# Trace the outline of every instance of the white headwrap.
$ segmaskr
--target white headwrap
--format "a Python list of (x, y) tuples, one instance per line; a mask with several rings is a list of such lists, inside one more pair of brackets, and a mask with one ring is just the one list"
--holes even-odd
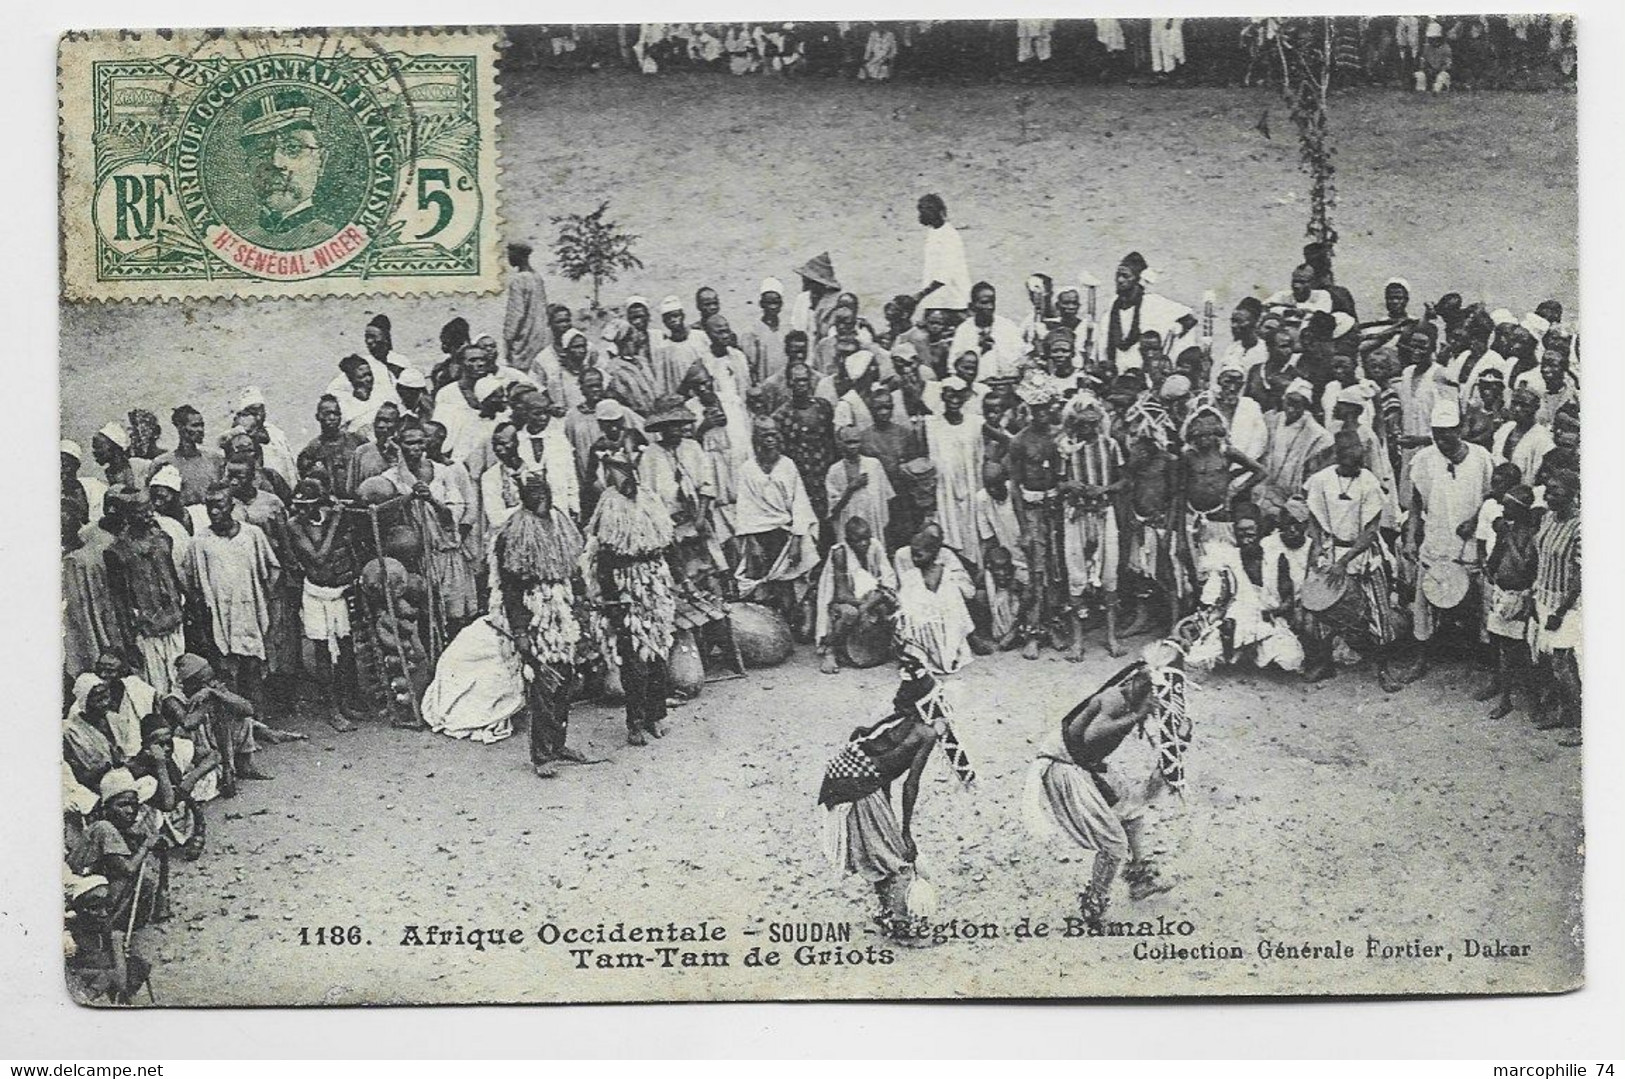
[(70, 439), (62, 439), (59, 444), (59, 450), (60, 454), (70, 456), (77, 462), (83, 462), (83, 452), (78, 443)]
[(487, 375), (476, 381), (473, 388), (476, 401), (483, 403), (494, 394), (504, 389), (506, 384), (503, 379), (495, 375)]
[(682, 312), (683, 308), (681, 300), (675, 295), (668, 295), (662, 299), (659, 305), (659, 313), (662, 315), (674, 312)]
[(267, 403), (264, 394), (258, 386), (249, 386), (244, 389), (238, 399), (236, 407), (238, 411), (257, 406), (263, 407)]
[(782, 297), (784, 291), (784, 287), (781, 281), (775, 277), (767, 277), (762, 282), (759, 289), (759, 295), (769, 293), (769, 292), (778, 294)]
[(647, 310), (650, 306), (648, 300), (640, 295), (633, 295), (627, 298), (625, 305), (625, 309), (628, 313), (633, 306), (642, 306)]
[(1295, 378), (1283, 389), (1283, 397), (1290, 395), (1298, 396), (1307, 402), (1313, 401), (1313, 385), (1309, 380), (1302, 378)]

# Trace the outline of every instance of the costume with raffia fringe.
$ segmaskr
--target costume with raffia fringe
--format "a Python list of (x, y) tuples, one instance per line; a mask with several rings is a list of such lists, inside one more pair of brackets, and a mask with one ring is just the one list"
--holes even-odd
[(631, 499), (612, 486), (604, 490), (588, 527), (587, 557), (603, 601), (593, 618), (593, 630), (607, 664), (619, 667), (625, 692), (628, 730), (654, 730), (666, 714), (667, 666), (675, 628), (676, 592), (667, 554), (675, 538), (671, 518), (658, 494), (642, 486)]
[(531, 760), (538, 766), (560, 758), (566, 742), (571, 694), (581, 632), (575, 604), (574, 580), (583, 548), (583, 539), (571, 518), (557, 507), (550, 507), (547, 518), (522, 507), (501, 526), (494, 543), (496, 577), (501, 591), (504, 620), (515, 595), (529, 617), (524, 629), (510, 628), (521, 659), (531, 722)]

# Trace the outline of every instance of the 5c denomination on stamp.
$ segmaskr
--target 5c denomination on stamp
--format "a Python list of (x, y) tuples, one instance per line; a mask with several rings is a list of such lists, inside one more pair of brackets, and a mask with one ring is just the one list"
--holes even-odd
[(153, 300), (221, 296), (309, 296), (486, 292), (500, 286), (496, 71), (499, 31), (474, 29), (401, 33), (324, 29), (277, 30), (96, 32), (65, 35), (59, 50), (64, 291), (69, 300)]

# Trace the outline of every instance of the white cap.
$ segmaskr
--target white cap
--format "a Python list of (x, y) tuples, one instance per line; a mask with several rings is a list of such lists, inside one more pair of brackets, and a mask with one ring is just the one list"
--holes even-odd
[(163, 487), (178, 492), (182, 489), (182, 478), (177, 468), (171, 464), (166, 464), (154, 472), (148, 481), (148, 487)]
[(641, 306), (648, 310), (650, 306), (649, 301), (644, 297), (640, 295), (633, 295), (627, 298), (625, 305), (625, 309), (628, 313), (633, 306)]
[(675, 295), (668, 295), (661, 300), (659, 307), (659, 313), (662, 315), (674, 312), (680, 312), (684, 310), (680, 298)]
[(79, 444), (73, 440), (69, 439), (62, 439), (59, 444), (59, 452), (63, 455), (71, 456), (76, 461), (83, 462), (83, 451)]
[(1433, 407), (1430, 417), (1430, 426), (1436, 428), (1453, 428), (1459, 426), (1461, 419), (1459, 404), (1457, 398), (1451, 395), (1446, 395), (1437, 399)]
[(774, 293), (778, 294), (782, 296), (784, 292), (784, 287), (782, 283), (778, 278), (772, 277), (767, 277), (762, 282), (759, 289), (759, 294)]
[(1497, 326), (1505, 324), (1516, 324), (1518, 321), (1509, 309), (1503, 308), (1494, 310), (1491, 314), (1492, 322)]
[(496, 375), (486, 375), (475, 382), (474, 389), (475, 399), (482, 403), (494, 394), (505, 388), (505, 381)]
[(408, 367), (403, 370), (396, 380), (396, 385), (401, 388), (416, 389), (426, 389), (428, 384), (424, 375), (415, 368)]
[(594, 417), (600, 421), (611, 421), (624, 420), (628, 411), (622, 403), (612, 398), (607, 397), (600, 400), (594, 407)]
[(267, 403), (264, 394), (258, 386), (250, 386), (245, 388), (239, 396), (236, 407), (238, 411), (257, 406), (263, 407)]
[(98, 433), (124, 450), (128, 450), (130, 445), (130, 438), (128, 433), (122, 425), (116, 422), (110, 422), (101, 429)]

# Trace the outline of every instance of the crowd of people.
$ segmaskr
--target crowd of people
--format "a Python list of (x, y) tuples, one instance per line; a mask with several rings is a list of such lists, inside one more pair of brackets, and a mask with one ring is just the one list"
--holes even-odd
[[(719, 660), (737, 611), (764, 609), (832, 675), (902, 657), (918, 685), (899, 700), (935, 700), (936, 681), (993, 652), (1123, 655), (1125, 639), (1154, 630), (1192, 667), (1271, 666), (1317, 682), (1362, 663), (1392, 692), (1442, 658), (1479, 661), (1497, 720), (1525, 693), (1532, 722), (1580, 744), (1579, 338), (1554, 299), (1523, 315), (1452, 292), (1427, 303), (1397, 277), (1362, 308), (1335, 276), (1333, 247), (1312, 242), (1274, 295), (1241, 297), (1227, 313), (1230, 343), (1217, 349), (1215, 300), (1191, 306), (1155, 292), (1155, 270), (1138, 251), (1123, 256), (1110, 283), (1033, 272), (1012, 302), (975, 277), (942, 197), (918, 199), (924, 246), (920, 282), (871, 310), (843, 286), (827, 252), (760, 286), (750, 310), (725, 312), (717, 289), (626, 302), (588, 321), (548, 299), (527, 243), (512, 243), (507, 316), (499, 335), (447, 322), (433, 364), (399, 353), (388, 316), (376, 315), (313, 403), (317, 437), (293, 445), (255, 387), (244, 387), (222, 433), (188, 403), (173, 408), (171, 449), (156, 416), (138, 408), (61, 451), (68, 903), (83, 977), (123, 1000), (145, 981), (128, 933), (165, 913), (169, 857), (203, 852), (205, 804), (269, 777), (262, 750), (299, 734), (275, 724), (313, 713), (340, 732), (380, 722), (494, 743), (528, 725), (530, 766), (543, 778), (586, 760), (567, 740), (572, 703), (591, 696), (623, 699), (629, 746), (664, 736), (669, 705), (699, 684), (672, 677), (675, 642), (688, 640), (708, 667)], [(905, 722), (858, 732), (840, 759), (863, 780), (845, 802), (839, 857), (895, 903), (913, 858), (907, 791), (901, 830), (868, 800), (899, 775), (913, 775), (944, 731), (899, 705)], [(1069, 716), (1071, 726), (1099, 719), (1112, 746), (1167, 690), (1166, 664), (1139, 666), (1116, 685), (1125, 703)], [(1130, 867), (1142, 895), (1159, 889), (1105, 801), (1069, 828)], [(1061, 808), (1089, 792), (1053, 769), (1036, 779)]]
[[(658, 23), (635, 26), (564, 25), (512, 28), (512, 36), (531, 62), (559, 68), (630, 67), (648, 75), (694, 72), (852, 78), (879, 82), (904, 78), (984, 78), (1004, 75), (1108, 82), (1129, 81), (1253, 84), (1279, 78), (1278, 36), (1297, 36), (1318, 20), (1267, 18), (1056, 19), (797, 23)], [(1575, 21), (1570, 15), (1343, 16), (1331, 19), (1337, 85), (1393, 85), (1416, 90), (1536, 88), (1573, 84), (1577, 64)]]

